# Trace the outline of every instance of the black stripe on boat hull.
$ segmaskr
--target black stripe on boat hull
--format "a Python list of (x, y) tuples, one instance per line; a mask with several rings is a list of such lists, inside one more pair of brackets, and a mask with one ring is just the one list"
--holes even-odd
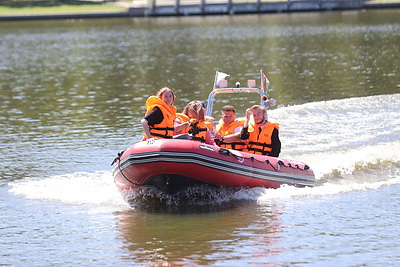
[(115, 168), (114, 173), (114, 178), (121, 169), (122, 171), (132, 165), (138, 164), (155, 163), (167, 162), (169, 163), (196, 164), (207, 168), (211, 168), (216, 170), (239, 175), (250, 178), (281, 183), (305, 186), (313, 186), (315, 181), (313, 176), (304, 175), (268, 170), (231, 162), (191, 152), (180, 152), (158, 151), (156, 152), (150, 152), (130, 154), (122, 160), (119, 167)]

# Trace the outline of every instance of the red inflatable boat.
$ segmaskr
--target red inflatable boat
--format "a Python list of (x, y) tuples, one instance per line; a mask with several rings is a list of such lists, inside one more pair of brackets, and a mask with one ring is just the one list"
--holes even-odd
[(253, 154), (226, 149), (189, 140), (169, 139), (151, 139), (133, 145), (117, 159), (114, 175), (116, 184), (120, 189), (124, 190), (145, 185), (154, 186), (163, 191), (173, 193), (194, 185), (206, 184), (232, 188), (249, 188), (254, 187), (277, 188), (284, 184), (299, 186), (313, 186), (315, 181), (314, 174), (310, 167), (302, 162)]
[[(252, 154), (205, 144), (189, 140), (175, 139), (151, 139), (136, 143), (125, 151), (120, 153), (114, 162), (115, 166), (113, 173), (116, 185), (123, 190), (145, 186), (153, 186), (168, 193), (174, 193), (191, 186), (205, 184), (230, 188), (249, 188), (254, 187), (277, 188), (284, 184), (302, 187), (315, 185), (315, 177), (311, 168), (306, 164), (299, 161)], [(224, 83), (219, 80), (221, 73), (217, 73), (214, 83), (214, 88), (208, 97), (207, 114), (211, 117), (214, 98), (218, 93), (235, 93), (239, 92), (258, 93), (261, 98), (261, 105), (265, 106), (275, 102), (268, 99), (265, 93), (267, 79), (261, 70), (261, 89), (255, 88), (255, 80), (249, 80), (247, 88), (240, 88), (240, 85), (234, 88), (228, 88), (224, 75), (222, 75)]]

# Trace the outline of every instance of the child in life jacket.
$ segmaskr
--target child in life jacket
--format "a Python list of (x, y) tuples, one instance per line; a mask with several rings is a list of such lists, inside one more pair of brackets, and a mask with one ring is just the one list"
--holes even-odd
[(168, 87), (161, 88), (155, 96), (151, 96), (147, 99), (146, 104), (146, 112), (145, 116), (141, 121), (142, 126), (144, 131), (144, 136), (143, 141), (152, 138), (161, 139), (168, 139), (173, 138), (174, 133), (188, 127), (189, 123), (188, 122), (175, 126), (174, 123), (176, 115), (176, 108), (173, 104), (176, 98), (174, 92)]
[(208, 144), (215, 145), (214, 139), (211, 134), (210, 130), (205, 121), (205, 116), (203, 107), (201, 101), (190, 101), (185, 107), (182, 113), (189, 118), (190, 126), (182, 132), (188, 133), (192, 135), (192, 140), (199, 142)]

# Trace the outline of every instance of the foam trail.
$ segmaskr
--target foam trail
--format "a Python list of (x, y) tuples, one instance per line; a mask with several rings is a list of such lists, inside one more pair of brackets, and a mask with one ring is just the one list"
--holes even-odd
[(87, 205), (93, 208), (104, 208), (126, 207), (126, 204), (121, 197), (121, 196), (114, 183), (111, 171), (98, 171), (93, 173), (87, 172), (79, 172), (68, 174), (52, 176), (44, 179), (30, 178), (20, 181), (16, 181), (9, 184), (11, 187), (10, 192), (19, 195), (21, 195), (29, 199), (56, 201), (72, 205)]
[(270, 202), (271, 200), (282, 199), (288, 199), (298, 197), (306, 197), (323, 196), (339, 194), (345, 193), (353, 191), (374, 190), (378, 189), (384, 186), (388, 186), (398, 184), (400, 184), (400, 173), (398, 172), (387, 180), (375, 182), (354, 183), (326, 183), (322, 186), (311, 187), (305, 188), (298, 188), (291, 186), (287, 186), (285, 185), (278, 189), (263, 189), (264, 191), (257, 200), (260, 203)]
[[(309, 103), (295, 106), (281, 108), (269, 111), (270, 120), (279, 122), (281, 126), (281, 138), (283, 146), (281, 156), (303, 161), (310, 165), (314, 171), (319, 185), (313, 188), (298, 188), (290, 186), (283, 186), (278, 189), (269, 189), (257, 188), (240, 190), (233, 192), (228, 190), (224, 192), (210, 190), (206, 200), (213, 196), (211, 202), (216, 203), (234, 200), (255, 200), (262, 202), (277, 199), (297, 197), (329, 195), (359, 190), (373, 190), (383, 186), (387, 186), (400, 183), (400, 115), (400, 94), (395, 94)], [(78, 172), (44, 178), (28, 178), (10, 183), (10, 192), (32, 199), (55, 201), (73, 205), (86, 205), (99, 209), (112, 209), (128, 208), (127, 204), (114, 184), (111, 171), (98, 171), (93, 173), (85, 172)], [(146, 197), (149, 192), (145, 191), (136, 197)]]
[(315, 171), (317, 179), (321, 179), (326, 175), (338, 170), (343, 173), (352, 173), (359, 165), (390, 161), (396, 164), (400, 164), (400, 141), (400, 94), (393, 95), (384, 95), (309, 103), (300, 105), (276, 109), (269, 112), (271, 121), (277, 121), (281, 124), (280, 132), (282, 144), (283, 144), (281, 157), (300, 159), (308, 163)]

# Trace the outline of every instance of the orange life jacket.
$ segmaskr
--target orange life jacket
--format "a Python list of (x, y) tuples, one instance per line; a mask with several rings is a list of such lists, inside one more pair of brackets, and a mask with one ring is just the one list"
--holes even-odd
[[(235, 133), (235, 129), (244, 125), (245, 121), (243, 120), (236, 120), (231, 123), (228, 125), (225, 124), (221, 118), (216, 128), (216, 132), (222, 136), (230, 135)], [(230, 143), (226, 143), (222, 141), (219, 145), (221, 147), (229, 149), (233, 149), (242, 151), (246, 146), (243, 142), (239, 141), (234, 142)]]
[(189, 121), (191, 119), (188, 116), (182, 113), (176, 113), (176, 122), (179, 124)]
[(208, 128), (205, 122), (203, 121), (197, 121), (193, 124), (192, 124), (187, 128), (183, 131), (186, 133), (192, 134), (193, 138), (192, 140), (203, 143), (207, 142), (206, 141), (206, 134), (208, 130)]
[(279, 130), (279, 123), (274, 123), (266, 122), (266, 124), (260, 128), (256, 124), (250, 125), (253, 127), (249, 127), (249, 136), (247, 146), (243, 151), (255, 154), (267, 155), (268, 153), (272, 151), (272, 133), (275, 128)]
[[(164, 138), (168, 139), (173, 137), (174, 131), (174, 122), (176, 114), (176, 107), (172, 105), (168, 105), (160, 98), (156, 96), (150, 96), (146, 102), (146, 116), (153, 108), (157, 107), (160, 109), (163, 115), (163, 120), (161, 123), (153, 125), (154, 126), (149, 126), (149, 130), (153, 138), (160, 139)], [(144, 139), (146, 141), (146, 135)]]
[(206, 126), (209, 130), (212, 130), (214, 126), (213, 122), (209, 121), (204, 121), (204, 122)]

